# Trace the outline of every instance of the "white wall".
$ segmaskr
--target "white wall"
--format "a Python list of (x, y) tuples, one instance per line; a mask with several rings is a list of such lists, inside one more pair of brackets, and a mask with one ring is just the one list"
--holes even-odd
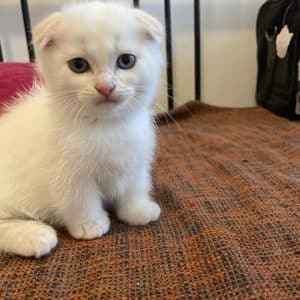
[[(255, 25), (258, 9), (264, 0), (201, 0), (202, 44), (202, 100), (213, 105), (224, 106), (251, 106), (255, 105), (254, 93), (255, 89), (256, 67), (256, 56)], [(193, 0), (172, 0), (174, 68), (175, 82), (175, 100), (177, 105), (194, 98), (194, 80), (193, 13)], [(4, 52), (5, 60), (10, 61), (27, 61), (28, 59), (19, 4), (20, 0), (0, 0), (0, 38)], [(69, 1), (51, 0), (29, 0), (33, 25), (49, 13), (56, 10), (61, 4)], [(163, 22), (163, 0), (141, 0), (142, 8), (151, 13)], [(166, 79), (159, 94), (159, 104), (162, 109), (166, 109)], [(131, 4), (132, 0), (119, 0)]]
[(207, 0), (203, 2), (202, 10), (203, 34), (202, 38), (203, 54), (202, 60), (203, 64), (203, 100), (211, 104), (225, 106), (232, 106), (239, 107), (256, 105), (254, 97), (255, 93), (256, 67), (256, 46), (255, 27), (258, 10), (264, 1), (260, 0)]

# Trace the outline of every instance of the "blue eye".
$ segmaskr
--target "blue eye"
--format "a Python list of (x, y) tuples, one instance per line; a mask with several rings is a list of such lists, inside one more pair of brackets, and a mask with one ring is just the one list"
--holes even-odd
[(75, 73), (81, 74), (79, 73), (84, 73), (90, 70), (90, 66), (88, 62), (83, 58), (75, 58), (68, 61), (68, 65), (71, 70)]
[(123, 54), (119, 56), (117, 60), (117, 67), (121, 69), (127, 70), (133, 68), (135, 66), (136, 60), (136, 56), (132, 54)]

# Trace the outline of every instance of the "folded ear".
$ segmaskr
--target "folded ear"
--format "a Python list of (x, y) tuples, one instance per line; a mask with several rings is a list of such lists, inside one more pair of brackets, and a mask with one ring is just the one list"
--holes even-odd
[(61, 18), (61, 13), (57, 12), (59, 13), (54, 13), (43, 20), (37, 25), (35, 27), (33, 30), (33, 42), (36, 48), (40, 51), (46, 48), (47, 48), (51, 47), (54, 43), (55, 33), (55, 29), (58, 23), (60, 22)]
[(146, 39), (155, 41), (159, 43), (161, 43), (160, 42), (164, 35), (164, 30), (163, 26), (157, 19), (141, 10), (137, 9), (134, 9), (134, 13), (137, 20), (140, 24), (145, 34)]

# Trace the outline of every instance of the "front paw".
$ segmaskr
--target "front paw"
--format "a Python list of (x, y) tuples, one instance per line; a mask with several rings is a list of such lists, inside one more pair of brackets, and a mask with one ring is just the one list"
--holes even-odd
[(149, 201), (132, 203), (131, 205), (125, 204), (127, 205), (120, 206), (117, 212), (119, 219), (129, 224), (130, 225), (145, 225), (152, 221), (156, 221), (159, 217), (161, 212), (161, 210), (158, 204), (152, 201), (147, 200)]
[(47, 225), (42, 224), (43, 225), (33, 227), (31, 231), (28, 227), (28, 229), (24, 226), (22, 234), (18, 239), (11, 241), (12, 247), (15, 251), (15, 253), (24, 256), (29, 257), (33, 256), (37, 258), (42, 257), (40, 256), (48, 255), (57, 244), (57, 237), (56, 233), (54, 229)]
[(108, 217), (104, 215), (101, 219), (99, 219), (87, 221), (81, 224), (74, 224), (70, 226), (68, 226), (68, 230), (71, 236), (75, 238), (76, 239), (86, 239), (86, 240), (98, 238), (108, 232), (110, 225), (110, 221)]

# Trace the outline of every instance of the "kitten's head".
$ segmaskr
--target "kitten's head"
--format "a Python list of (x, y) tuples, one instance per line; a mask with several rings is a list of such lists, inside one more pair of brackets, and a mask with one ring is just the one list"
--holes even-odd
[(37, 63), (46, 85), (55, 100), (60, 102), (61, 107), (72, 116), (80, 114), (86, 118), (95, 119), (108, 118), (112, 116), (118, 116), (134, 111), (143, 107), (150, 107), (158, 84), (163, 63), (160, 47), (163, 31), (161, 24), (151, 16), (139, 10), (114, 4), (96, 2), (92, 2), (72, 5), (50, 16), (35, 27), (34, 34), (34, 42), (37, 55)]

